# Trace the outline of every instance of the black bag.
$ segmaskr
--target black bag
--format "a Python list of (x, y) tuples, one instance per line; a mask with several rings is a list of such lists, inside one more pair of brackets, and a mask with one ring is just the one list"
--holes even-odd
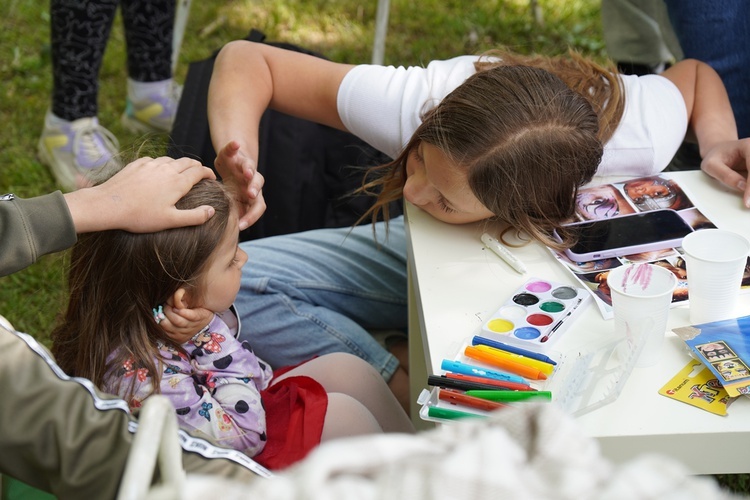
[[(363, 195), (350, 195), (361, 183), (366, 167), (386, 163), (391, 159), (351, 134), (269, 109), (264, 114), (260, 122), (258, 170), (265, 176), (264, 197), (268, 208), (260, 220), (241, 234), (241, 240), (246, 240), (319, 228), (352, 226), (372, 205), (375, 197)], [(204, 165), (212, 167), (216, 154), (212, 145), (207, 117), (207, 91), (216, 54), (210, 58), (190, 64), (167, 150), (168, 155), (175, 158), (187, 156), (199, 159)], [(320, 54), (286, 43), (270, 43), (275, 46), (322, 57)], [(253, 29), (246, 39), (257, 42), (264, 42), (265, 34)], [(403, 212), (401, 203), (392, 203), (389, 209), (393, 217)]]

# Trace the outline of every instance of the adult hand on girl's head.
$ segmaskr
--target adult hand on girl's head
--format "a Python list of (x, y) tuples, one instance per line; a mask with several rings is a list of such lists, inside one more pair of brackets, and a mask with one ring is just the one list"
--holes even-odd
[(257, 170), (257, 163), (242, 151), (239, 144), (235, 141), (231, 141), (218, 152), (214, 165), (225, 183), (232, 183), (237, 187), (240, 205), (240, 230), (243, 230), (255, 223), (265, 211), (266, 206), (262, 191), (264, 183), (264, 178)]
[(114, 229), (121, 229), (136, 233), (154, 232), (169, 228), (202, 224), (215, 213), (214, 207), (204, 206), (188, 210), (178, 210), (175, 205), (201, 179), (214, 179), (215, 175), (212, 170), (189, 158), (174, 159), (169, 157), (150, 158), (145, 156), (129, 164), (105, 182), (97, 186), (64, 194), (65, 198), (78, 233)]
[(748, 183), (748, 172), (750, 164), (750, 138), (737, 140), (718, 143), (708, 150), (701, 163), (701, 169), (707, 174), (721, 182), (728, 187), (743, 193), (743, 204), (750, 209), (750, 183)]
[(210, 323), (213, 317), (214, 313), (208, 309), (200, 308), (190, 309), (186, 308), (178, 309), (170, 305), (165, 305), (163, 309), (166, 318), (159, 322), (159, 326), (164, 330), (168, 337), (179, 344), (183, 344), (191, 340), (193, 336)]

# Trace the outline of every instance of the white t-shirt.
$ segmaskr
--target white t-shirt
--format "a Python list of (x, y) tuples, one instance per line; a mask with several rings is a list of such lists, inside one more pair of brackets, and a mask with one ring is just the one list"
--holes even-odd
[[(479, 56), (461, 56), (443, 61), (432, 61), (425, 67), (403, 67), (363, 65), (356, 66), (343, 79), (337, 97), (338, 112), (347, 129), (377, 149), (394, 158), (399, 154), (421, 122), (424, 112), (435, 106), (449, 93), (475, 72), (474, 64)], [(612, 137), (605, 146), (603, 158), (597, 173), (601, 175), (616, 175), (641, 176), (656, 174), (665, 168), (684, 139), (687, 128), (687, 112), (684, 101), (677, 87), (667, 79), (656, 75), (638, 76), (622, 75), (626, 105), (621, 121)]]

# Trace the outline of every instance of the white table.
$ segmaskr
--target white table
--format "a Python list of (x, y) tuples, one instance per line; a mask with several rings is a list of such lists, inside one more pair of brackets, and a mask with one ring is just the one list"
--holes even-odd
[[(579, 284), (552, 256), (547, 249), (535, 243), (513, 251), (526, 265), (529, 273), (520, 275), (482, 245), (480, 238), (485, 226), (481, 223), (459, 226), (441, 223), (417, 208), (407, 204), (407, 232), (409, 240), (410, 294), (410, 371), (413, 401), (426, 384), (427, 374), (440, 373), (440, 360), (454, 355), (461, 341), (471, 337), (488, 317), (518, 288), (532, 276), (572, 285)], [(672, 328), (690, 324), (687, 306), (678, 306), (671, 309), (662, 360), (654, 367), (634, 368), (617, 401), (577, 418), (585, 432), (599, 440), (604, 455), (615, 462), (622, 462), (649, 451), (667, 454), (684, 463), (696, 474), (735, 473), (750, 473), (750, 398), (740, 398), (729, 407), (727, 416), (719, 416), (658, 394), (658, 390), (690, 361), (682, 342), (671, 332)], [(750, 212), (743, 207), (739, 195), (731, 193), (700, 171), (669, 173), (688, 193), (698, 208), (719, 227), (741, 233), (750, 239)], [(605, 321), (592, 301), (555, 346), (557, 351), (595, 339), (598, 332), (613, 332), (613, 320)], [(741, 294), (738, 315), (750, 314), (750, 294)], [(597, 179), (594, 183), (610, 182), (614, 179)], [(418, 415), (416, 405), (411, 415)]]

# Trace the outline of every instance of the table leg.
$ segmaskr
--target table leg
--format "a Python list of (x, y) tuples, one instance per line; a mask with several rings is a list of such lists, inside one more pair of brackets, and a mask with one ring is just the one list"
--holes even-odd
[(421, 391), (425, 388), (428, 374), (421, 323), (419, 317), (418, 308), (416, 302), (416, 297), (411, 277), (411, 271), (409, 271), (408, 300), (408, 310), (409, 322), (408, 326), (409, 348), (409, 367), (410, 389), (410, 399), (411, 403), (410, 408), (411, 419), (415, 427), (418, 431), (431, 429), (435, 427), (435, 423), (422, 420), (419, 416), (419, 411), (421, 407), (417, 403), (417, 399)]

